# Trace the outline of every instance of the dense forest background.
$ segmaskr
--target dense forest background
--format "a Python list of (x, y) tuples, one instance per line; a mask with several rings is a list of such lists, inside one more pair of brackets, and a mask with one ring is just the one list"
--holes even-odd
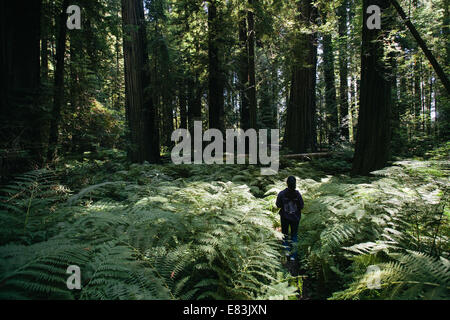
[[(449, 0), (332, 0), (207, 0), (35, 0), (25, 3), (4, 1), (0, 4), (1, 78), (0, 176), (1, 180), (0, 293), (3, 298), (148, 299), (252, 299), (256, 298), (371, 299), (448, 299), (450, 286), (449, 239), (449, 185), (450, 81)], [(258, 165), (172, 165), (170, 158), (172, 132), (180, 127), (193, 131), (194, 121), (202, 121), (203, 128), (280, 129), (281, 145), (280, 172), (273, 176), (259, 176)], [(298, 269), (288, 271), (281, 262), (279, 223), (274, 201), (289, 175), (295, 175), (306, 203), (300, 228)], [(65, 287), (67, 265), (79, 265), (83, 273), (82, 291), (70, 291)], [(81, 29), (67, 29), (68, 6), (77, 4), (81, 9)], [(365, 269), (373, 264), (379, 266), (382, 287), (373, 290), (364, 284), (371, 280)], [(369, 5), (381, 8), (381, 29), (370, 29), (367, 25)]]

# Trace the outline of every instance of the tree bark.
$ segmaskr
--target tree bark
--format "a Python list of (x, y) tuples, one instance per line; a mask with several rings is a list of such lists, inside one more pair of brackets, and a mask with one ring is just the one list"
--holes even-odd
[(414, 100), (413, 104), (414, 110), (413, 110), (415, 125), (415, 130), (418, 131), (420, 130), (420, 126), (421, 104), (422, 97), (421, 90), (421, 77), (419, 65), (419, 62), (416, 60), (414, 63)]
[(66, 46), (66, 42), (67, 28), (66, 23), (67, 19), (67, 15), (66, 11), (69, 4), (69, 0), (63, 0), (58, 23), (58, 31), (56, 47), (56, 63), (54, 83), (53, 103), (52, 116), (50, 125), (49, 140), (47, 155), (47, 162), (53, 161), (56, 156), (57, 151), (58, 139), (59, 124), (61, 116), (61, 109), (64, 102), (64, 70)]
[(49, 52), (48, 47), (48, 42), (50, 35), (49, 24), (50, 26), (51, 19), (48, 17), (47, 12), (50, 11), (48, 7), (49, 6), (48, 2), (42, 3), (41, 22), (41, 75), (41, 79), (43, 83), (48, 82), (48, 73), (49, 69), (48, 64), (48, 56)]
[(146, 49), (146, 33), (144, 19), (143, 3), (139, 0), (122, 0), (122, 12), (124, 35), (124, 58), (125, 72), (126, 94), (126, 105), (128, 117), (128, 123), (131, 145), (128, 151), (129, 158), (132, 162), (139, 163), (146, 161), (153, 163), (158, 162), (160, 157), (159, 142), (159, 133), (157, 117), (151, 95), (148, 91), (150, 84), (150, 79), (147, 50)]
[(338, 21), (339, 44), (339, 78), (340, 82), (339, 89), (339, 99), (340, 117), (341, 121), (340, 126), (341, 127), (340, 134), (342, 136), (346, 139), (349, 139), (349, 126), (350, 122), (349, 115), (348, 92), (348, 86), (347, 82), (348, 74), (348, 61), (347, 57), (348, 53), (347, 38), (346, 40), (347, 33), (347, 29), (348, 13), (347, 15), (348, 0), (344, 0), (340, 7), (338, 9), (339, 23)]
[(382, 30), (375, 29), (369, 30), (366, 24), (368, 17), (366, 11), (368, 6), (373, 5), (378, 5), (382, 10), (382, 15), (388, 15), (389, 0), (363, 0), (363, 19), (361, 65), (361, 87), (359, 116), (358, 121), (357, 138), (353, 163), (352, 172), (355, 174), (367, 175), (372, 171), (383, 168), (386, 164), (389, 157), (391, 133), (391, 92), (388, 68), (383, 62), (384, 49), (382, 39), (385, 33), (389, 31), (389, 24), (383, 25)]
[(216, 0), (210, 0), (208, 8), (208, 47), (209, 69), (209, 93), (208, 97), (209, 103), (209, 128), (213, 128), (218, 129), (224, 132), (225, 125), (224, 120), (224, 89), (225, 83), (221, 59), (222, 51), (221, 53), (220, 24), (221, 20), (218, 12)]
[[(294, 57), (294, 62), (289, 101), (287, 111), (286, 126), (284, 138), (284, 146), (293, 152), (300, 153), (316, 150), (316, 119), (315, 115), (316, 109), (315, 97), (317, 48), (315, 44), (316, 34), (301, 34), (295, 42), (293, 51)], [(315, 19), (315, 12), (309, 0), (302, 0), (299, 4), (298, 12), (299, 14), (299, 22), (309, 26), (311, 21)]]
[(202, 121), (202, 115), (201, 111), (202, 103), (201, 105), (202, 90), (198, 72), (198, 70), (195, 74), (195, 78), (189, 80), (188, 105), (188, 125), (192, 138), (193, 136), (194, 125), (195, 121)]
[(179, 128), (182, 128), (187, 129), (187, 103), (186, 90), (185, 79), (182, 79), (179, 84), (179, 99), (180, 119), (180, 124)]
[[(248, 21), (248, 67), (248, 78), (249, 86), (248, 90), (249, 98), (249, 124), (250, 128), (257, 129), (257, 108), (256, 89), (255, 48), (255, 25), (254, 14), (252, 10), (249, 10), (247, 19)], [(249, 0), (249, 4), (252, 8), (255, 0)]]
[(247, 130), (250, 126), (250, 114), (249, 105), (248, 88), (249, 84), (248, 79), (249, 70), (248, 55), (248, 48), (247, 25), (247, 18), (241, 18), (239, 26), (239, 30), (240, 56), (239, 76), (240, 100), (240, 126), (243, 130)]
[[(327, 113), (328, 142), (331, 145), (335, 144), (338, 138), (339, 130), (338, 113), (336, 97), (335, 77), (334, 70), (334, 58), (331, 34), (323, 34), (323, 62), (325, 89), (325, 102)], [(326, 19), (324, 18), (323, 22), (326, 23)]]
[[(0, 77), (2, 84), (0, 88), (0, 112), (1, 116), (0, 125), (0, 149), (2, 149), (0, 160), (0, 179), (17, 172), (22, 172), (40, 166), (43, 160), (42, 131), (42, 119), (46, 116), (40, 105), (40, 35), (41, 20), (40, 18), (42, 2), (38, 0), (33, 0), (26, 3), (19, 1), (0, 1)], [(25, 150), (26, 156), (20, 154)]]

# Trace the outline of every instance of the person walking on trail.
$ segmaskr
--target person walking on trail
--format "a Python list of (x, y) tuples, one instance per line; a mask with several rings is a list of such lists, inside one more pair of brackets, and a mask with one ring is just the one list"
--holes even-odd
[[(288, 187), (279, 193), (276, 202), (276, 206), (281, 209), (279, 211), (281, 222), (281, 227), (283, 235), (283, 245), (286, 251), (286, 256), (290, 258), (291, 261), (295, 261), (297, 257), (298, 228), (301, 217), (301, 210), (303, 209), (304, 205), (303, 199), (299, 191), (296, 190), (296, 178), (290, 175), (287, 179), (287, 185)], [(290, 245), (292, 245), (292, 250), (290, 249)], [(290, 238), (289, 235), (289, 227), (290, 229)]]

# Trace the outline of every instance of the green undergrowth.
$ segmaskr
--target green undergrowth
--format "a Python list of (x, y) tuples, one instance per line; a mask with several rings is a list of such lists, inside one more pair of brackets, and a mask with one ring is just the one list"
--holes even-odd
[[(5, 298), (111, 299), (294, 299), (298, 294), (297, 282), (282, 268), (278, 210), (275, 206), (276, 194), (285, 188), (286, 176), (297, 176), (297, 186), (306, 200), (299, 231), (299, 260), (302, 271), (312, 287), (309, 297), (319, 299), (449, 299), (449, 217), (448, 188), (449, 163), (446, 159), (401, 161), (368, 177), (352, 177), (337, 163), (343, 159), (329, 160), (342, 169), (335, 172), (324, 161), (300, 162), (282, 160), (279, 174), (272, 176), (260, 176), (260, 167), (240, 165), (217, 165), (129, 164), (121, 152), (109, 151), (100, 156), (62, 161), (56, 169), (31, 172), (18, 177), (1, 189), (0, 297)], [(68, 265), (78, 265), (81, 270), (82, 290), (67, 290)], [(378, 267), (376, 274), (367, 272), (369, 265)], [(369, 285), (376, 280), (380, 285), (377, 290)]]

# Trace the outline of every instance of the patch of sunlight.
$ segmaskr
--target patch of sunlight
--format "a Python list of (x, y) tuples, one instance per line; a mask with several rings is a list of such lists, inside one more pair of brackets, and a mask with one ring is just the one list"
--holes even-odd
[(147, 197), (143, 198), (136, 203), (136, 205), (145, 205), (151, 203), (157, 202), (158, 203), (167, 203), (169, 200), (167, 198), (160, 196), (153, 196), (151, 197)]

